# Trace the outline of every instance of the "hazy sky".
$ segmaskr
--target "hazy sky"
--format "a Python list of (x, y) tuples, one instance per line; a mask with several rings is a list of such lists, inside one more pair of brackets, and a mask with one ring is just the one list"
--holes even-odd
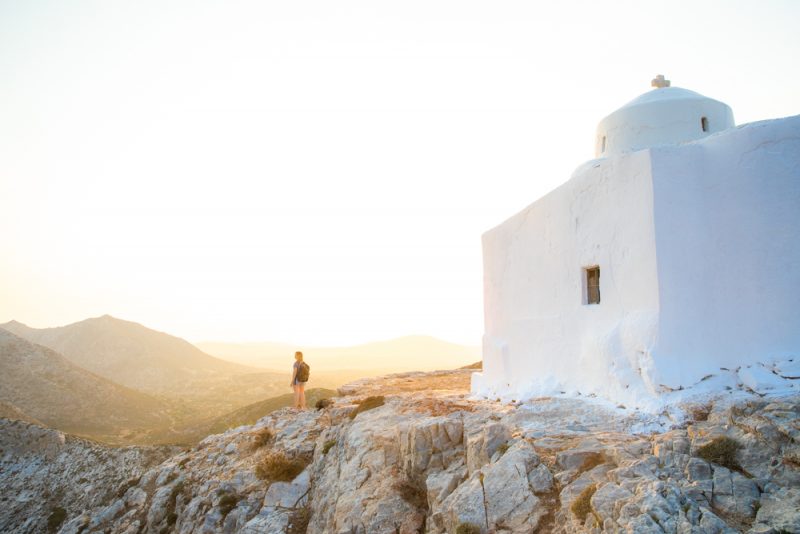
[(800, 113), (800, 1), (521, 2), (420, 1), (154, 2), (0, 0), (0, 323), (14, 318), (36, 327), (55, 326), (107, 313), (194, 340), (270, 340), (309, 344), (347, 344), (409, 334), (426, 334), (477, 345), (482, 334), (481, 235), (565, 180), (578, 165), (593, 156), (594, 128), (601, 118), (648, 89), (651, 78), (661, 72), (674, 83), (729, 103), (739, 124)]

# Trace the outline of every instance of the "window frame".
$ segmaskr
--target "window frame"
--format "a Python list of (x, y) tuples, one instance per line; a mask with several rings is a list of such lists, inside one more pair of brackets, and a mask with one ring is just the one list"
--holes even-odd
[[(597, 305), (601, 303), (600, 269), (599, 265), (590, 265), (582, 268), (583, 300), (583, 305)], [(591, 273), (596, 273), (596, 284), (590, 284), (590, 280), (593, 278)]]

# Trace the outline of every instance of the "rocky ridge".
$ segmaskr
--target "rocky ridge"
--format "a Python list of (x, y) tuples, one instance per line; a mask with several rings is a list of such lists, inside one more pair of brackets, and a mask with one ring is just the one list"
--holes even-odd
[(174, 447), (130, 447), (114, 448), (18, 420), (0, 419), (0, 532), (46, 532), (56, 530), (60, 523), (68, 517), (76, 516), (87, 510), (101, 510), (138, 481), (145, 472), (157, 466), (181, 450)]
[[(255, 423), (212, 436), (143, 473), (139, 480), (101, 506), (85, 506), (80, 513), (70, 513), (61, 527), (61, 533), (117, 532), (370, 533), (514, 532), (759, 533), (800, 532), (800, 397), (718, 396), (698, 404), (681, 406), (688, 419), (671, 423), (674, 429), (650, 434), (633, 434), (651, 416), (582, 399), (542, 398), (525, 403), (508, 404), (472, 399), (468, 396), (469, 370), (395, 375), (349, 385), (324, 409), (299, 412), (284, 408)], [(736, 445), (734, 461), (726, 466), (703, 459), (704, 446), (723, 436)]]

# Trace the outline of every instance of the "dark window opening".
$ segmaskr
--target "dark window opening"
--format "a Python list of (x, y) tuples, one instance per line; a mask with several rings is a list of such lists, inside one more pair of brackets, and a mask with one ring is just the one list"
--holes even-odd
[(590, 267), (584, 269), (585, 276), (586, 298), (586, 304), (600, 304), (600, 270), (598, 266)]
[(701, 127), (703, 132), (707, 132), (708, 130), (708, 120), (706, 117), (702, 117), (701, 120)]

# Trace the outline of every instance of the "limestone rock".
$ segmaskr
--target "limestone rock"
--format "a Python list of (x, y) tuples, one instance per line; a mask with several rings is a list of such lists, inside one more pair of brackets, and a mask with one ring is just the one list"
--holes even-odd
[[(541, 399), (529, 405), (507, 406), (429, 387), (438, 380), (450, 381), (445, 371), (434, 374), (414, 373), (363, 382), (357, 390), (385, 394), (386, 403), (351, 420), (348, 415), (359, 397), (336, 398), (326, 410), (310, 412), (279, 410), (251, 425), (208, 437), (192, 449), (110, 448), (23, 423), (0, 423), (0, 495), (4, 509), (0, 514), (0, 531), (41, 532), (53, 507), (68, 501), (61, 533), (269, 533), (305, 531), (309, 534), (452, 533), (463, 523), (475, 524), (486, 534), (542, 531), (560, 534), (671, 532), (684, 534), (733, 533), (752, 522), (751, 532), (799, 531), (798, 449), (792, 438), (800, 412), (800, 399), (713, 402), (689, 427), (638, 436), (619, 426), (620, 418), (640, 416), (616, 414), (596, 405), (575, 400)], [(700, 445), (725, 434), (743, 444), (738, 458), (754, 479), (696, 457)], [(304, 463), (292, 481), (266, 480), (258, 467), (267, 455), (278, 452)], [(253, 433), (269, 427), (275, 438), (261, 448), (254, 448)], [(571, 509), (581, 498), (589, 512), (581, 519)], [(415, 379), (427, 387), (422, 391), (411, 390)]]
[(800, 532), (800, 489), (795, 488), (782, 488), (774, 493), (764, 494), (761, 499), (761, 505), (756, 515), (754, 528), (770, 529), (774, 532)]

